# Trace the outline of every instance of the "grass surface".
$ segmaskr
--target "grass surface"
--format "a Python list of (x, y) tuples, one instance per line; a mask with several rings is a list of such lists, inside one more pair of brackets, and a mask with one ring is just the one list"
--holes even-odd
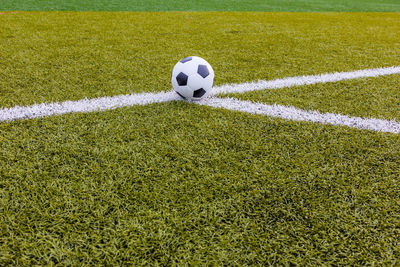
[[(189, 104), (184, 102), (172, 102), (89, 114), (74, 114), (0, 124), (0, 265), (82, 265), (184, 265), (267, 265), (396, 265), (400, 256), (400, 179), (400, 135), (379, 133), (313, 123), (295, 122)], [(187, 55), (200, 55), (213, 65), (217, 77), (216, 85), (291, 76), (399, 65), (400, 14), (394, 13), (341, 14), (337, 13), (194, 13), (22, 12), (16, 13), (4, 12), (0, 16), (0, 107), (137, 92), (169, 90), (170, 72), (176, 61)], [(269, 103), (277, 103), (322, 111), (399, 120), (399, 74), (377, 78), (248, 93), (236, 97)]]
[(229, 83), (340, 71), (344, 71), (398, 65), (400, 61), (400, 48), (397, 34), (400, 30), (400, 13), (392, 13), (245, 13), (116, 13), (98, 12), (91, 13), (69, 12), (23, 12), (0, 14), (0, 107), (55, 101), (59, 101), (137, 92), (170, 90), (170, 75), (172, 68), (179, 59), (189, 55), (198, 55), (208, 60), (215, 70), (217, 85)]
[(392, 75), (375, 78), (372, 78), (344, 81), (333, 83), (327, 83), (295, 87), (273, 90), (266, 90), (241, 94), (229, 94), (229, 96), (241, 99), (270, 104), (282, 104), (288, 106), (293, 106), (307, 110), (317, 110), (321, 112), (327, 112), (351, 115), (353, 116), (370, 117), (400, 121), (400, 75)]
[(156, 264), (169, 265), (174, 264), (298, 264), (305, 265), (334, 264), (338, 265), (395, 264), (400, 255), (399, 236), (399, 212), (400, 140), (398, 135), (377, 133), (310, 123), (296, 123), (265, 117), (175, 102), (171, 103), (121, 109), (100, 113), (64, 115), (39, 120), (19, 121), (0, 125), (0, 264), (26, 265), (51, 263), (60, 264)]
[(204, 0), (147, 0), (143, 1), (129, 0), (113, 0), (109, 1), (101, 0), (67, 0), (55, 0), (51, 1), (47, 0), (2, 0), (0, 3), (0, 10), (35, 10), (84, 11), (190, 11), (289, 11), (300, 11), (304, 12), (317, 11), (379, 11), (400, 12), (400, 3), (396, 0), (304, 0), (238, 0), (214, 0), (210, 1)]

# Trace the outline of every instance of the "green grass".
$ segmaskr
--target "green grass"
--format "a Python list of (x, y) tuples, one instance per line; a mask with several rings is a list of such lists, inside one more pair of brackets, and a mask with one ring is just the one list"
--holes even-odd
[(305, 265), (334, 264), (338, 265), (395, 264), (400, 255), (399, 237), (400, 136), (310, 123), (291, 122), (260, 116), (196, 106), (181, 102), (120, 109), (101, 113), (77, 114), (0, 124), (0, 139), (0, 264), (30, 265), (55, 263), (62, 264), (159, 264), (163, 265), (180, 264), (298, 264)]
[(243, 94), (229, 94), (229, 96), (244, 100), (247, 100), (269, 104), (280, 104), (288, 106), (293, 106), (307, 110), (317, 110), (321, 112), (327, 112), (351, 115), (356, 116), (386, 119), (400, 121), (400, 75), (393, 75), (374, 78), (372, 78), (344, 81), (333, 83), (326, 83), (273, 90), (267, 90), (251, 92)]
[[(171, 102), (88, 114), (70, 114), (39, 119), (0, 123), (0, 265), (258, 265), (396, 265), (400, 256), (400, 135), (359, 130), (346, 127), (296, 122), (178, 102)], [(4, 12), (0, 16), (0, 107), (138, 92), (169, 90), (170, 73), (174, 63), (186, 55), (198, 55), (207, 59), (215, 69), (217, 85), (254, 80), (399, 65), (400, 50), (398, 38), (400, 15), (396, 13), (215, 13), (170, 12), (166, 13), (54, 12)], [(382, 77), (248, 93), (234, 97), (267, 103), (277, 103), (326, 112), (400, 120), (399, 74)]]
[(175, 63), (184, 56), (197, 55), (208, 60), (215, 70), (217, 85), (229, 83), (340, 71), (344, 71), (398, 65), (400, 61), (400, 48), (397, 34), (400, 30), (400, 13), (392, 13), (214, 13), (179, 12), (175, 13), (135, 13), (95, 12), (91, 13), (73, 12), (23, 12), (0, 14), (0, 106), (28, 105), (34, 103), (80, 99), (84, 97), (92, 97), (148, 91), (170, 90), (170, 73)]
[(210, 1), (202, 0), (198, 1), (194, 0), (148, 0), (142, 1), (128, 0), (114, 0), (110, 1), (100, 0), (71, 0), (67, 1), (63, 0), (57, 0), (53, 1), (45, 0), (2, 0), (0, 3), (0, 10), (38, 10), (42, 11), (46, 10), (73, 11), (139, 11), (198, 11), (294, 11), (298, 12), (345, 11), (379, 11), (400, 12), (400, 3), (396, 0), (317, 0), (247, 0), (243, 1), (233, 0), (214, 0)]

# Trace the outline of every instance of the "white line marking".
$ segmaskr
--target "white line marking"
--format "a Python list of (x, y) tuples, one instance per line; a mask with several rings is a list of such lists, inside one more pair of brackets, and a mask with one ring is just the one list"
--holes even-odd
[[(175, 92), (170, 92), (150, 93), (146, 93), (95, 98), (93, 99), (84, 99), (76, 101), (67, 101), (59, 103), (45, 103), (22, 107), (18, 106), (0, 109), (0, 121), (11, 121), (21, 119), (29, 119), (68, 113), (79, 112), (88, 112), (101, 111), (130, 106), (181, 100)], [(399, 133), (399, 123), (392, 121), (388, 121), (376, 119), (367, 119), (327, 113), (322, 115), (316, 111), (303, 111), (295, 108), (276, 105), (272, 106), (241, 101), (232, 99), (224, 100), (212, 98), (201, 103), (205, 105), (225, 106), (230, 109), (262, 114), (277, 117), (295, 120), (313, 121), (323, 123), (328, 123), (336, 125), (345, 125), (362, 129)], [(342, 72), (310, 76), (293, 77), (282, 79), (249, 83), (226, 85), (214, 88), (213, 95), (227, 93), (241, 93), (254, 90), (271, 89), (319, 83), (334, 82), (344, 80), (360, 78), (373, 77), (400, 73), (400, 66), (393, 67), (361, 70), (350, 72)], [(247, 110), (243, 103), (249, 106)]]
[(197, 104), (220, 108), (257, 114), (297, 121), (304, 121), (315, 122), (325, 124), (338, 125), (367, 130), (371, 130), (381, 132), (385, 132), (398, 134), (400, 131), (400, 122), (371, 118), (351, 117), (344, 115), (329, 113), (321, 113), (317, 111), (307, 111), (295, 108), (296, 107), (290, 107), (274, 104), (276, 105), (269, 105), (240, 100), (232, 98), (209, 98), (198, 102)]
[(277, 89), (281, 88), (305, 85), (309, 85), (319, 83), (335, 82), (345, 80), (361, 78), (374, 77), (395, 74), (400, 74), (400, 66), (393, 66), (393, 67), (370, 69), (361, 70), (350, 72), (339, 72), (328, 74), (306, 76), (290, 77), (286, 78), (267, 81), (268, 80), (261, 80), (256, 82), (252, 82), (239, 84), (229, 84), (214, 88), (212, 95), (224, 94), (231, 93), (241, 93), (258, 90), (271, 89)]
[(9, 108), (0, 109), (0, 121), (9, 121), (21, 119), (28, 119), (49, 116), (68, 113), (101, 111), (113, 109), (121, 107), (140, 105), (145, 105), (153, 103), (168, 102), (168, 101), (181, 100), (181, 97), (171, 90), (170, 92), (151, 93), (147, 93), (127, 95), (120, 95), (109, 97), (105, 97), (89, 99), (83, 99), (76, 101), (67, 101), (59, 103), (39, 104), (23, 107), (17, 106)]

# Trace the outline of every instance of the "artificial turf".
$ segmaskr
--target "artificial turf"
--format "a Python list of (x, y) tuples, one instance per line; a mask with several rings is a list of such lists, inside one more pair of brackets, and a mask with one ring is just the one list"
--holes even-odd
[[(73, 114), (30, 120), (0, 123), (0, 265), (268, 265), (396, 265), (400, 256), (400, 190), (400, 135), (364, 131), (345, 127), (303, 122), (295, 122), (189, 104), (183, 101), (143, 106), (138, 106), (97, 113)], [(214, 12), (206, 13), (176, 12), (161, 13), (57, 12), (2, 12), (0, 18), (0, 107), (137, 92), (169, 90), (170, 72), (175, 62), (186, 55), (198, 55), (207, 59), (215, 68), (217, 85), (299, 75), (399, 65), (398, 33), (400, 28), (399, 13), (242, 13)], [(399, 120), (399, 74), (383, 77), (249, 93), (234, 97), (268, 103), (277, 103), (326, 112)]]
[(343, 127), (301, 122), (292, 122), (244, 113), (202, 107), (182, 102), (172, 102), (141, 107), (124, 108), (100, 113), (74, 114), (0, 124), (0, 264), (31, 265), (39, 264), (86, 265), (151, 265), (267, 265), (395, 265), (400, 255), (399, 237), (400, 135), (371, 132)]
[(170, 73), (175, 63), (184, 56), (197, 55), (209, 61), (216, 73), (216, 85), (321, 73), (354, 70), (399, 65), (400, 53), (397, 34), (400, 30), (400, 13), (315, 13), (199, 12), (166, 12), (162, 13), (128, 12), (25, 12), (15, 13), (7, 12), (0, 17), (0, 107), (77, 99), (138, 92), (171, 90)]
[(2, 0), (0, 3), (0, 10), (30, 10), (50, 11), (54, 10), (63, 11), (163, 11), (276, 11), (314, 12), (329, 11), (352, 11), (395, 12), (400, 12), (400, 3), (396, 0), (298, 0), (231, 0), (147, 0), (143, 1), (129, 0), (67, 0)]
[(326, 113), (326, 112), (373, 118), (377, 118), (400, 121), (400, 74), (387, 76), (344, 81), (332, 83), (325, 83), (272, 90), (255, 91), (243, 94), (228, 94), (228, 96), (240, 99), (269, 104), (281, 104), (287, 106), (292, 106), (306, 110), (316, 110)]

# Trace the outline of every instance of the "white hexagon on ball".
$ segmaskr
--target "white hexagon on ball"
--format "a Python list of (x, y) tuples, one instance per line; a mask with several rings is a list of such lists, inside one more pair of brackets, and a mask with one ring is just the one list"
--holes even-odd
[(179, 61), (174, 67), (172, 73), (171, 81), (174, 89), (179, 95), (185, 99), (190, 101), (194, 101), (202, 99), (208, 96), (213, 87), (214, 79), (214, 72), (210, 64), (205, 60), (199, 57), (195, 56), (190, 56), (192, 57), (187, 57)]

